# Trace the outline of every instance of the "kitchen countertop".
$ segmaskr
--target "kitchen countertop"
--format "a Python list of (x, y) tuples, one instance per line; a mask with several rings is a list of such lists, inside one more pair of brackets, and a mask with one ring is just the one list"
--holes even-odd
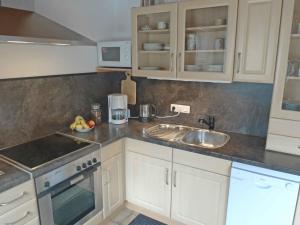
[(118, 125), (113, 125), (104, 123), (98, 126), (96, 126), (94, 130), (88, 133), (80, 133), (71, 131), (66, 129), (62, 133), (81, 139), (86, 140), (100, 144), (103, 147), (115, 141), (125, 137), (131, 138), (152, 143), (166, 146), (200, 154), (221, 158), (234, 161), (267, 168), (289, 173), (293, 174), (300, 175), (300, 156), (290, 155), (277, 152), (269, 151), (265, 149), (266, 139), (264, 138), (254, 136), (225, 132), (225, 133), (230, 135), (230, 141), (223, 147), (213, 150), (196, 147), (193, 147), (174, 142), (163, 141), (143, 136), (142, 129), (158, 124), (157, 122), (147, 123), (142, 123), (132, 119), (128, 124)]
[[(0, 193), (5, 191), (18, 185), (23, 183), (27, 181), (31, 178), (29, 174), (19, 169), (12, 165), (11, 165), (4, 161), (0, 159)], [(3, 171), (3, 175), (2, 173)]]

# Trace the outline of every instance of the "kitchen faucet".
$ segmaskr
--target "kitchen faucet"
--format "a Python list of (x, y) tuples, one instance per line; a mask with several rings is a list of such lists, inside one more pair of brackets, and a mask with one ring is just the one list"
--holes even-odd
[(215, 126), (215, 117), (213, 116), (209, 116), (211, 115), (207, 116), (207, 119), (203, 118), (199, 118), (198, 122), (201, 124), (206, 124), (209, 128), (209, 130), (214, 130)]

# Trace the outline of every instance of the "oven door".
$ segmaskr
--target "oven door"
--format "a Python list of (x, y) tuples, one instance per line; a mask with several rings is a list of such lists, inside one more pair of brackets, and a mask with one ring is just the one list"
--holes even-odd
[(82, 225), (97, 214), (102, 211), (103, 207), (102, 202), (101, 167), (97, 167), (95, 168), (91, 168), (53, 187), (46, 192), (42, 193), (38, 196), (38, 201), (41, 221), (41, 225)]

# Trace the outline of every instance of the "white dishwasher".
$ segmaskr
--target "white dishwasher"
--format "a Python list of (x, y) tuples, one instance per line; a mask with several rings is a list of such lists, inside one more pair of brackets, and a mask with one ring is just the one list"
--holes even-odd
[(234, 162), (232, 166), (230, 181), (230, 186), (226, 221), (226, 225), (292, 225), (293, 223), (296, 206), (298, 197), (300, 176), (285, 173), (263, 168)]

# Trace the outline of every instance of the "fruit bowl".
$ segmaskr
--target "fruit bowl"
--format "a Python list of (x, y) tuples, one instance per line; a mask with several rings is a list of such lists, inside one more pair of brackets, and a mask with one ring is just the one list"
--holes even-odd
[(75, 129), (76, 131), (81, 133), (85, 133), (89, 132), (95, 128), (93, 127), (91, 128), (84, 129), (76, 128)]

